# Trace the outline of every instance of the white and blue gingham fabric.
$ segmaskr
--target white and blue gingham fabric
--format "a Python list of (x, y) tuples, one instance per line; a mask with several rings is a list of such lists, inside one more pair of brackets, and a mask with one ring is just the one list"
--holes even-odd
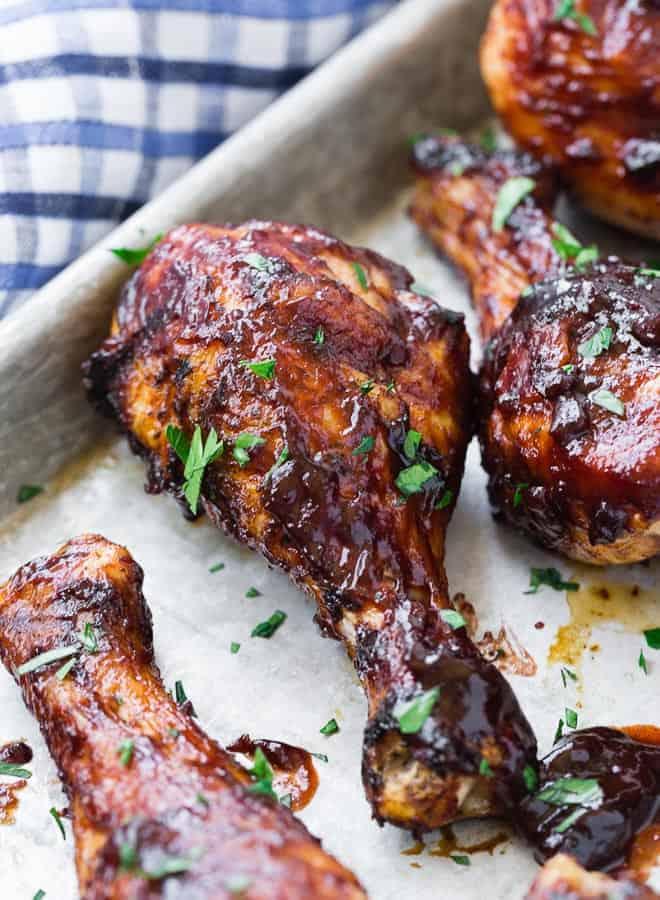
[(224, 139), (325, 58), (395, 4), (394, 0), (101, 0), (0, 0), (0, 318), (28, 298), (30, 294)]

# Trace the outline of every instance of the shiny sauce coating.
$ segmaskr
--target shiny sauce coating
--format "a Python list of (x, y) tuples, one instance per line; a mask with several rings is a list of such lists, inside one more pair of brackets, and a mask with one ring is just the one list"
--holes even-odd
[[(517, 820), (518, 827), (535, 848), (535, 856), (541, 862), (560, 852), (567, 853), (587, 869), (615, 870), (627, 863), (636, 837), (660, 819), (660, 744), (639, 742), (618, 729), (595, 727), (574, 732), (558, 743), (542, 762), (539, 789), (521, 804)], [(544, 790), (566, 778), (597, 781), (603, 797), (585, 809), (577, 805), (552, 803), (540, 797)], [(570, 816), (575, 820), (567, 825)]]

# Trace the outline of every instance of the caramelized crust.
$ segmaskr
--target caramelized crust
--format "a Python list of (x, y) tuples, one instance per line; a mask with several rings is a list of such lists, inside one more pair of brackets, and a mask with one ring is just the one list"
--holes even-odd
[[(539, 164), (530, 155), (504, 151), (490, 154), (458, 137), (427, 137), (414, 144), (412, 161), (417, 177), (410, 214), (437, 246), (465, 275), (469, 281), (483, 339), (488, 340), (502, 324), (516, 305), (523, 290), (560, 266), (561, 260), (553, 246), (550, 232), (551, 214), (556, 197), (556, 180), (553, 173)], [(534, 191), (515, 208), (505, 229), (494, 233), (491, 226), (495, 203), (499, 191), (510, 177), (529, 177), (535, 181)]]
[[(25, 702), (37, 718), (64, 783), (72, 814), (80, 892), (82, 900), (143, 900), (160, 897), (200, 900), (236, 897), (236, 886), (244, 884), (243, 897), (288, 900), (295, 898), (362, 898), (366, 896), (353, 875), (330, 856), (284, 806), (246, 789), (251, 777), (215, 741), (211, 740), (166, 691), (154, 662), (151, 617), (142, 594), (142, 571), (126, 549), (95, 535), (84, 535), (69, 542), (52, 556), (38, 558), (20, 568), (0, 589), (0, 657), (22, 688)], [(98, 652), (80, 652), (72, 669), (62, 681), (56, 676), (61, 660), (18, 677), (16, 669), (39, 654), (58, 647), (79, 646), (75, 636), (91, 623), (98, 638)], [(188, 860), (189, 870), (163, 878), (153, 877), (168, 859)], [(132, 741), (132, 751), (123, 765), (120, 748)]]
[[(660, 279), (640, 276), (635, 268), (612, 259), (581, 274), (574, 272), (536, 286), (532, 295), (523, 298), (516, 310), (488, 346), (480, 378), (480, 436), (483, 463), (489, 475), (489, 494), (493, 505), (513, 526), (527, 531), (544, 545), (577, 559), (594, 564), (629, 563), (660, 553)], [(610, 348), (594, 358), (582, 356), (578, 349), (604, 326), (613, 330)], [(603, 388), (625, 405), (622, 416), (596, 403)]]
[(572, 17), (554, 18), (562, 4), (554, 0), (496, 0), (482, 44), (481, 67), (494, 107), (520, 146), (559, 166), (563, 178), (589, 209), (602, 218), (643, 235), (660, 239), (660, 6), (656, 0), (576, 0), (577, 13), (589, 15), (597, 32), (591, 35)]
[[(595, 564), (629, 563), (656, 555), (660, 545), (660, 278), (613, 258), (579, 270), (564, 263), (553, 244), (549, 177), (523, 154), (488, 154), (455, 138), (427, 138), (415, 147), (415, 165), (420, 171), (412, 211), (414, 218), (469, 276), (484, 335), (490, 337), (480, 375), (479, 434), (491, 501), (496, 512), (543, 544), (570, 557)], [(491, 223), (498, 193), (509, 177), (532, 176), (537, 186), (512, 212), (504, 227), (495, 233)], [(611, 329), (611, 343), (595, 357), (578, 349), (603, 328)], [(610, 404), (623, 403), (623, 414), (597, 404), (600, 391), (608, 392)], [(517, 291), (525, 294), (517, 304)]]
[[(314, 229), (254, 221), (240, 227), (200, 225), (179, 227), (163, 240), (123, 290), (111, 336), (87, 364), (87, 384), (93, 401), (116, 417), (149, 467), (149, 490), (180, 492), (184, 472), (165, 438), (166, 423), (178, 424), (189, 437), (197, 423), (205, 436), (213, 427), (226, 442), (225, 454), (205, 470), (200, 504), (212, 521), (283, 569), (318, 602), (318, 621), (326, 634), (344, 640), (366, 691), (370, 708), (363, 755), (363, 781), (376, 818), (421, 831), (464, 816), (491, 814), (509, 805), (524, 791), (523, 768), (535, 764), (535, 739), (505, 679), (481, 657), (463, 628), (453, 632), (439, 614), (450, 605), (443, 565), (445, 530), (459, 488), (467, 442), (472, 432), (468, 340), (461, 317), (410, 291), (410, 273), (374, 253), (346, 245)], [(411, 463), (403, 448), (408, 428), (421, 434), (417, 460), (437, 470), (406, 502), (394, 482)], [(396, 716), (403, 703), (434, 686), (442, 689), (431, 714), (416, 734), (401, 734)], [(236, 436), (248, 430), (264, 439), (242, 468), (232, 453)], [(275, 359), (274, 378), (257, 378), (241, 361)], [(479, 774), (482, 757), (488, 760), (495, 777)], [(369, 452), (358, 452), (365, 438), (374, 440)], [(289, 460), (271, 469), (285, 447)]]
[(630, 880), (617, 880), (601, 873), (586, 871), (567, 854), (558, 854), (544, 865), (526, 896), (526, 900), (656, 900), (659, 895), (648, 886)]

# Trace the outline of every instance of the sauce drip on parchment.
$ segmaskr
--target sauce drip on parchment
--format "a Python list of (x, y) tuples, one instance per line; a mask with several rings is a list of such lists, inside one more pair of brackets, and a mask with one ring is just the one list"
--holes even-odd
[(440, 829), (440, 835), (438, 839), (427, 845), (422, 841), (418, 841), (412, 846), (400, 852), (404, 856), (417, 856), (422, 854), (424, 850), (428, 849), (429, 855), (444, 858), (449, 858), (458, 854), (469, 854), (486, 852), (491, 855), (496, 848), (510, 839), (510, 835), (502, 830), (483, 840), (472, 843), (462, 843), (451, 826), (446, 826)]
[(569, 623), (559, 628), (548, 655), (549, 663), (564, 663), (574, 666), (579, 665), (585, 652), (590, 651), (595, 652), (600, 648), (593, 642), (593, 629), (606, 622), (615, 623), (617, 628), (640, 635), (644, 630), (656, 627), (660, 600), (660, 592), (643, 588), (636, 584), (624, 584), (619, 582), (599, 580), (591, 583), (579, 574), (570, 576), (569, 580), (580, 583), (579, 590), (565, 593), (570, 615)]
[(226, 748), (231, 752), (242, 754), (252, 759), (258, 747), (262, 750), (273, 770), (273, 787), (278, 796), (291, 795), (291, 809), (296, 812), (307, 806), (312, 799), (318, 787), (319, 780), (311, 755), (308, 751), (282, 742), (267, 740), (254, 740), (248, 735), (243, 735)]
[[(0, 825), (9, 825), (15, 823), (15, 815), (19, 802), (18, 793), (26, 787), (27, 783), (25, 779), (13, 779), (9, 781), (0, 783)], [(6, 743), (0, 747), (0, 762), (23, 766), (30, 762), (33, 756), (31, 748), (23, 741)]]

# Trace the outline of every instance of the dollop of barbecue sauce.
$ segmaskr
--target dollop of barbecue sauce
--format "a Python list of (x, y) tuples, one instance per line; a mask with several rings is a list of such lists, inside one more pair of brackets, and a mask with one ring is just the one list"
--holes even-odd
[(249, 735), (244, 734), (226, 748), (231, 752), (241, 754), (253, 759), (258, 747), (262, 750), (273, 770), (273, 788), (279, 797), (290, 795), (290, 807), (294, 812), (307, 806), (312, 799), (318, 787), (319, 779), (310, 753), (304, 749), (281, 742), (268, 740), (253, 740)]
[[(587, 869), (607, 871), (617, 870), (629, 863), (637, 838), (660, 821), (660, 729), (638, 726), (628, 730), (598, 727), (575, 731), (561, 740), (541, 762), (538, 789), (522, 802), (516, 824), (534, 847), (537, 860), (542, 863), (557, 852), (568, 853)], [(546, 789), (566, 778), (597, 781), (601, 796), (582, 808), (579, 804), (557, 804), (541, 798)]]

